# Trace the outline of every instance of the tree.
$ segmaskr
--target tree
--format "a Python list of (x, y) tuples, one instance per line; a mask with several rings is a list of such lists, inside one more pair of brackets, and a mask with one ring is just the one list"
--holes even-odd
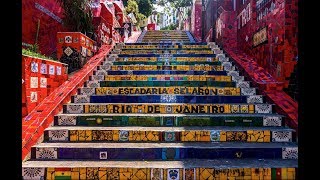
[(136, 15), (137, 12), (138, 14), (139, 10), (138, 5), (136, 1), (134, 0), (128, 0), (127, 3), (126, 9), (125, 7), (127, 13), (129, 14), (132, 13)]
[(90, 32), (92, 33), (94, 29), (94, 27), (92, 23), (92, 19), (93, 19), (91, 10), (89, 6), (90, 0), (58, 0), (58, 2), (64, 10), (63, 24), (69, 29), (72, 31), (85, 33), (86, 34)]
[(137, 0), (138, 5), (139, 9), (139, 12), (143, 14), (147, 17), (149, 17), (151, 15), (153, 8), (152, 4), (151, 4), (150, 0)]

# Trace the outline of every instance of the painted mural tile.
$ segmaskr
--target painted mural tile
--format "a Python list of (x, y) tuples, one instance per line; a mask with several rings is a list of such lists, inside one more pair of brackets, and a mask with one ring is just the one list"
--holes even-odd
[(212, 130), (210, 133), (210, 140), (213, 141), (220, 141), (220, 131), (216, 130)]
[(157, 168), (152, 168), (151, 171), (151, 179), (154, 180), (163, 180), (163, 169)]
[(73, 50), (69, 47), (68, 47), (64, 49), (64, 53), (68, 56), (70, 56), (73, 52)]
[(263, 117), (263, 126), (281, 126), (282, 122), (281, 117), (271, 116), (265, 116), (267, 117)]
[(58, 125), (63, 126), (75, 126), (76, 124), (76, 116), (66, 116), (60, 115), (62, 116), (58, 116)]
[(49, 73), (50, 75), (54, 75), (55, 73), (55, 66), (53, 65), (49, 65)]
[(175, 141), (175, 139), (176, 141), (175, 132), (166, 132), (164, 133), (165, 137), (165, 141)]
[(231, 113), (240, 113), (240, 105), (231, 105)]
[(99, 153), (99, 158), (102, 159), (108, 159), (107, 154), (107, 152), (105, 151)]
[(42, 64), (44, 63), (41, 64), (40, 73), (43, 74), (47, 74), (47, 64)]
[(22, 171), (22, 175), (24, 180), (42, 180), (42, 179), (44, 180), (45, 174), (45, 168), (31, 167), (24, 168), (23, 166)]
[(256, 89), (254, 88), (241, 88), (241, 95), (256, 95)]
[(179, 169), (168, 169), (167, 172), (167, 180), (175, 180), (180, 179), (180, 174)]
[(36, 148), (36, 159), (57, 159), (57, 148)]
[(47, 88), (47, 78), (43, 77), (41, 77), (40, 80), (40, 88)]
[(74, 98), (74, 103), (90, 103), (90, 96), (86, 95), (75, 95)]
[(119, 141), (128, 141), (129, 139), (129, 131), (125, 130), (120, 130), (119, 133)]
[(291, 142), (292, 140), (292, 131), (272, 131), (272, 141), (275, 142)]
[(54, 141), (67, 141), (68, 139), (68, 130), (49, 130), (48, 134), (49, 138), (49, 140)]
[(189, 169), (184, 169), (184, 178), (182, 179), (187, 180), (196, 180), (196, 168), (187, 168)]
[(93, 88), (100, 87), (100, 83), (97, 81), (87, 81), (87, 87)]
[(30, 88), (38, 88), (38, 77), (30, 77)]
[(272, 105), (268, 104), (255, 104), (255, 113), (272, 113)]
[(38, 100), (38, 93), (36, 92), (30, 92), (30, 101), (33, 102), (37, 102)]
[(72, 36), (65, 36), (65, 43), (72, 43)]
[(247, 99), (247, 103), (252, 103), (250, 104), (259, 103), (263, 103), (263, 96), (259, 95), (250, 95), (252, 96), (248, 96)]
[(79, 114), (83, 113), (84, 109), (83, 111), (83, 105), (69, 104), (67, 106), (66, 112), (69, 114)]
[(282, 159), (298, 159), (298, 147), (285, 147), (287, 148), (282, 148)]
[(92, 133), (92, 140), (101, 141), (112, 141), (114, 140), (113, 135), (114, 137), (114, 134), (112, 130), (93, 130)]
[(38, 63), (35, 62), (31, 62), (31, 72), (36, 72), (34, 73), (38, 72)]
[(56, 73), (57, 75), (61, 75), (61, 68), (62, 67), (58, 66), (56, 68)]
[(80, 91), (80, 95), (88, 95), (89, 96), (95, 94), (95, 88), (83, 87), (82, 87)]

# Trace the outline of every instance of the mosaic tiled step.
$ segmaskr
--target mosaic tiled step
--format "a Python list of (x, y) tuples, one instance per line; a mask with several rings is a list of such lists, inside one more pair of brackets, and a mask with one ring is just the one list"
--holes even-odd
[(133, 57), (202, 57), (202, 58), (206, 57), (210, 57), (214, 58), (217, 56), (214, 54), (209, 53), (211, 54), (204, 53), (202, 54), (153, 54), (155, 53), (143, 54), (134, 53), (132, 54), (118, 54), (118, 57), (130, 57), (128, 58)]
[(140, 81), (162, 81), (160, 80), (167, 81), (228, 81), (226, 82), (232, 81), (232, 77), (231, 76), (217, 75), (108, 75), (104, 77), (104, 81), (127, 81), (131, 80)]
[(224, 103), (249, 103), (254, 104), (258, 103), (259, 104), (264, 102), (264, 97), (260, 95), (248, 96), (242, 96), (238, 95), (230, 96), (221, 96), (223, 95), (215, 96), (209, 95), (210, 91), (209, 93), (209, 89), (208, 92), (202, 92), (202, 94), (208, 94), (208, 95), (181, 95), (173, 94), (175, 95), (170, 94), (170, 95), (166, 94), (160, 95), (135, 94), (130, 95), (122, 93), (122, 95), (75, 95), (71, 97), (71, 103), (111, 103), (115, 102), (120, 103), (188, 103), (201, 104)]
[(135, 75), (227, 75), (227, 72), (225, 71), (187, 71), (179, 70), (181, 71), (173, 70), (118, 70), (114, 71), (108, 70), (110, 71), (100, 70), (95, 70), (94, 72), (93, 70), (93, 75)]
[(208, 87), (101, 87), (95, 88), (83, 87), (78, 89), (78, 95), (144, 95), (159, 94), (164, 95), (168, 94), (183, 95), (208, 95), (212, 96), (216, 95), (223, 96), (228, 96), (226, 95), (233, 96), (242, 95), (247, 96), (252, 95), (256, 95), (256, 88), (232, 88), (228, 87), (224, 88)]
[(160, 65), (111, 65), (113, 66), (108, 65), (101, 67), (98, 69), (111, 70), (182, 70), (187, 71), (191, 70), (196, 71), (223, 71), (223, 66), (219, 65), (215, 65), (211, 66), (207, 65), (201, 65), (197, 64), (199, 65), (164, 65), (166, 66)]
[(31, 160), (50, 160), (54, 159), (61, 160), (77, 159), (86, 160), (142, 160), (165, 160), (198, 159), (238, 159), (254, 158), (257, 159), (298, 159), (298, 148), (296, 143), (289, 142), (263, 143), (233, 142), (213, 142), (209, 143), (197, 142), (173, 143), (125, 143), (127, 142), (119, 143), (95, 143), (89, 142), (83, 143), (80, 142), (76, 143), (43, 143), (36, 145), (31, 148)]
[(81, 127), (77, 126), (71, 127), (56, 126), (47, 128), (44, 133), (44, 142), (249, 142), (254, 143), (287, 142), (295, 141), (293, 131), (292, 129), (280, 127)]
[(218, 58), (208, 57), (146, 57), (140, 56), (142, 57), (118, 57), (115, 59), (115, 62), (133, 62), (137, 61), (148, 62), (160, 62), (164, 61), (175, 62), (200, 62), (218, 62)]
[(173, 48), (192, 49), (200, 49), (211, 48), (207, 45), (188, 45), (182, 44), (184, 45), (179, 44), (167, 45), (145, 45), (147, 44), (139, 45), (127, 45), (127, 44), (123, 46), (122, 47), (123, 50), (132, 49), (169, 49)]
[(186, 51), (186, 52), (195, 50), (196, 51), (206, 51), (210, 50), (211, 52), (211, 48), (207, 46), (203, 46), (202, 48), (198, 47), (196, 48), (188, 47), (190, 48), (180, 46), (179, 48), (179, 45), (176, 45), (176, 47), (156, 47), (150, 48), (152, 47), (147, 48), (143, 47), (125, 48), (126, 47), (122, 48), (121, 47), (121, 51), (128, 51), (132, 52), (134, 50), (141, 51), (139, 50), (155, 51), (159, 52), (160, 51), (164, 51), (164, 52), (173, 50), (173, 52), (176, 51), (182, 50), (182, 52), (185, 51)]
[(118, 54), (124, 54), (122, 55), (131, 54), (135, 54), (133, 53), (142, 54), (166, 54), (170, 53), (174, 54), (178, 53), (176, 54), (213, 54), (215, 53), (211, 50), (170, 50), (166, 51), (162, 50), (133, 50), (129, 51), (130, 50), (126, 51), (122, 51)]
[(159, 126), (165, 127), (182, 126), (226, 126), (259, 127), (263, 126), (272, 127), (277, 127), (284, 126), (284, 121), (282, 116), (277, 114), (266, 115), (256, 114), (220, 114), (206, 115), (192, 114), (188, 115), (180, 114), (175, 114), (173, 117), (172, 114), (128, 114), (124, 115), (116, 114), (59, 114), (54, 117), (54, 125), (57, 126), (113, 126), (148, 126), (152, 127)]
[(107, 104), (103, 103), (99, 104), (91, 103), (70, 103), (63, 105), (63, 113), (71, 114), (88, 113), (104, 113), (127, 114), (133, 113), (142, 114), (148, 113), (161, 114), (251, 114), (255, 113), (260, 114), (269, 114), (273, 112), (273, 104), (189, 104), (167, 103), (109, 103)]
[(134, 43), (123, 43), (126, 45), (161, 45), (159, 46), (163, 45), (161, 46), (166, 45), (182, 45), (195, 46), (208, 45), (207, 42), (198, 42), (194, 43), (188, 42), (182, 44), (179, 42), (174, 43), (170, 42), (171, 43), (166, 43), (150, 42), (151, 43), (147, 42), (148, 43), (144, 42), (138, 42)]
[[(119, 81), (115, 82), (111, 81), (88, 81), (84, 83), (84, 87), (93, 87), (91, 88), (98, 87), (166, 87), (174, 86), (195, 87), (242, 87), (237, 85), (239, 83), (228, 81), (191, 81), (193, 82), (187, 81), (158, 81), (152, 80), (154, 81)], [(249, 89), (249, 86), (245, 86), (248, 87)]]
[(138, 64), (151, 65), (163, 66), (168, 65), (172, 65), (170, 66), (177, 65), (201, 65), (199, 64), (208, 65), (221, 65), (221, 62), (219, 61), (212, 61), (214, 62), (206, 61), (190, 61), (192, 62), (185, 61), (187, 62), (179, 61), (170, 61), (166, 62), (158, 61), (150, 61), (152, 62), (146, 61), (116, 61), (112, 63), (114, 64), (112, 65), (134, 65)]
[(58, 179), (68, 179), (72, 180), (85, 179), (97, 179), (101, 180), (112, 179), (137, 179), (141, 180), (158, 179), (193, 180), (227, 179), (239, 179), (250, 180), (254, 179), (277, 180), (293, 180), (297, 179), (298, 164), (297, 160), (272, 160), (274, 159), (260, 160), (249, 159), (243, 160), (224, 159), (208, 160), (200, 160), (165, 161), (29, 161), (22, 164), (22, 174), (24, 180), (28, 180), (32, 178), (53, 180)]

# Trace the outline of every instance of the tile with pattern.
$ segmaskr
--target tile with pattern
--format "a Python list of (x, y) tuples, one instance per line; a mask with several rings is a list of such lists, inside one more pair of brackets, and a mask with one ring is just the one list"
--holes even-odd
[(292, 140), (292, 131), (272, 131), (272, 141), (275, 142), (291, 142)]
[(76, 116), (69, 116), (63, 115), (59, 115), (58, 118), (58, 125), (61, 126), (75, 126), (76, 124)]
[(31, 167), (23, 167), (22, 170), (22, 176), (24, 180), (39, 180), (44, 179), (45, 175), (45, 168)]
[(286, 147), (282, 149), (282, 159), (298, 159), (298, 147)]
[(67, 104), (66, 107), (66, 113), (71, 114), (77, 114), (84, 113), (83, 105), (71, 104)]
[(47, 148), (36, 148), (36, 159), (57, 159), (57, 148), (52, 148), (54, 147), (50, 148), (49, 147)]
[(68, 130), (49, 130), (48, 134), (50, 142), (51, 141), (68, 141), (69, 137)]

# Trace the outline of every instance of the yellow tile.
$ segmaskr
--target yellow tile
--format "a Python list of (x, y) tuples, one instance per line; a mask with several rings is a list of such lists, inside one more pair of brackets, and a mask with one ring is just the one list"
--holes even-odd
[(265, 130), (264, 133), (265, 136), (270, 136), (270, 130)]
[(80, 179), (80, 172), (79, 171), (77, 172), (71, 172), (71, 179), (73, 180)]
[(287, 175), (287, 168), (281, 168), (281, 178), (283, 179), (287, 179), (288, 178)]
[(86, 168), (80, 168), (80, 179), (82, 180), (86, 180), (87, 179), (86, 174)]
[(47, 180), (54, 180), (54, 168), (47, 168), (47, 174), (46, 172), (47, 176)]
[(78, 136), (79, 138), (78, 134), (78, 131), (76, 130), (71, 130), (69, 131), (70, 133), (70, 141), (78, 141)]
[(112, 130), (113, 139), (111, 140), (115, 141), (119, 141), (119, 131), (117, 130)]
[(290, 172), (295, 172), (295, 168), (287, 168), (287, 171)]
[(264, 136), (264, 142), (270, 142), (270, 136)]
[(250, 176), (244, 176), (244, 178), (242, 179), (247, 180), (252, 180), (252, 177)]
[(226, 132), (225, 131), (221, 131), (220, 134), (220, 141), (226, 141)]
[(271, 175), (264, 175), (263, 178), (263, 180), (272, 180), (271, 177)]
[(86, 141), (92, 141), (92, 130), (86, 130), (85, 134), (86, 132)]
[(295, 173), (291, 171), (288, 171), (287, 175), (287, 179), (293, 180), (294, 178), (295, 180)]

